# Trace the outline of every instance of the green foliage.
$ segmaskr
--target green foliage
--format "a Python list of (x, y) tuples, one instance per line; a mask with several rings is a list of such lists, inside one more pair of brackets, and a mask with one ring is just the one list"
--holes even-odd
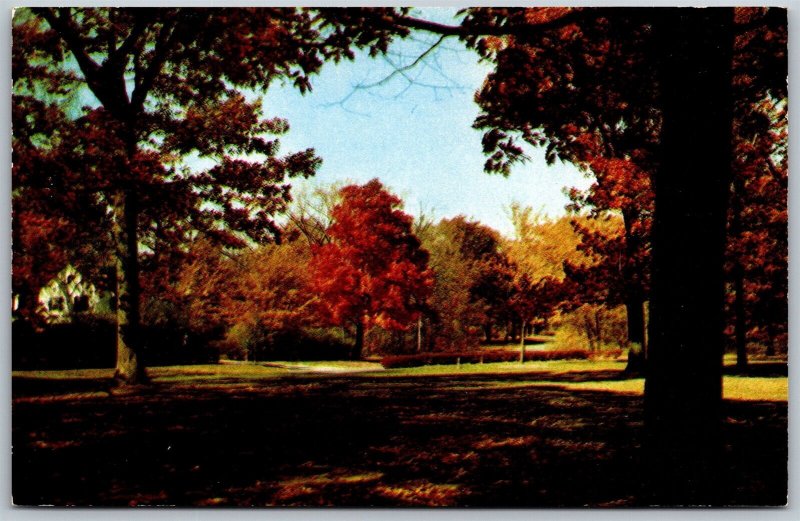
[(578, 348), (585, 349), (592, 353), (600, 353), (606, 351), (614, 351), (628, 347), (626, 314), (624, 306), (618, 306), (610, 309), (603, 305), (595, 304), (584, 304), (570, 311), (563, 312), (553, 324), (556, 328), (556, 335), (554, 343), (559, 349), (571, 349)]
[(462, 215), (451, 219), (444, 219), (435, 225), (427, 227), (421, 237), (423, 245), (430, 253), (430, 264), (434, 272), (435, 282), (429, 302), (431, 311), (425, 323), (425, 348), (441, 350), (463, 349), (477, 346), (489, 327), (497, 321), (504, 322), (511, 289), (511, 279), (510, 266), (500, 250), (500, 237), (496, 231), (478, 222), (469, 220)]

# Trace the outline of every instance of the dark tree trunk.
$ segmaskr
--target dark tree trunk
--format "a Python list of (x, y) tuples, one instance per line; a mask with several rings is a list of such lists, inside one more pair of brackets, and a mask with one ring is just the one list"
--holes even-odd
[(732, 112), (731, 75), (733, 8), (709, 8), (705, 9), (668, 9), (659, 12), (653, 28), (657, 34), (663, 114), (662, 133), (662, 156), (655, 177), (655, 216), (653, 226), (653, 259), (649, 344), (645, 391), (645, 468), (649, 470), (644, 501), (662, 505), (719, 504), (723, 486), (721, 429), (724, 280), (723, 271), (727, 198), (730, 181)]
[(628, 340), (631, 345), (628, 354), (628, 359), (625, 372), (635, 374), (642, 373), (645, 369), (646, 352), (647, 352), (645, 333), (645, 324), (644, 301), (640, 298), (633, 297), (628, 299), (625, 303), (626, 311)]
[(645, 331), (646, 325), (644, 309), (645, 291), (642, 281), (643, 277), (642, 266), (635, 262), (641, 248), (641, 238), (634, 235), (633, 230), (637, 215), (630, 211), (623, 211), (623, 221), (625, 232), (625, 246), (626, 258), (623, 273), (625, 292), (625, 302), (627, 325), (627, 339), (631, 346), (628, 352), (628, 360), (625, 371), (631, 374), (638, 374), (644, 372), (647, 348)]
[(146, 373), (140, 359), (141, 346), (140, 295), (137, 224), (138, 216), (138, 197), (132, 189), (118, 192), (114, 201), (114, 236), (117, 260), (116, 267), (116, 284), (117, 356), (115, 379), (120, 385), (133, 385), (147, 382)]
[(744, 283), (744, 277), (741, 264), (738, 259), (734, 261), (734, 289), (735, 293), (734, 308), (735, 318), (734, 327), (734, 331), (737, 359), (736, 364), (739, 369), (747, 368), (748, 362), (746, 343), (746, 323), (745, 306)]
[(524, 317), (521, 319), (520, 334), (520, 363), (525, 363), (525, 327), (526, 321)]
[(594, 330), (598, 352), (602, 349), (604, 339), (603, 334), (602, 326), (603, 320), (601, 309), (600, 307), (597, 307), (594, 312), (593, 320), (594, 326)]
[(590, 352), (594, 353), (596, 349), (594, 333), (594, 330), (591, 319), (587, 311), (587, 315), (583, 317), (583, 323), (584, 329), (589, 345)]
[(766, 324), (767, 339), (766, 350), (765, 354), (768, 356), (775, 356), (776, 354), (775, 343), (776, 345), (775, 333), (772, 321), (768, 321)]
[(423, 323), (421, 315), (418, 319), (417, 325), (416, 348), (416, 352), (421, 354), (422, 350), (422, 331)]
[[(748, 363), (746, 345), (746, 327), (744, 281), (744, 270), (739, 256), (741, 252), (735, 251), (734, 256), (732, 273), (734, 285), (734, 329), (735, 345), (737, 356), (737, 368), (742, 369), (746, 368)], [(740, 240), (742, 231), (741, 219), (742, 215), (742, 199), (745, 195), (741, 180), (738, 174), (734, 174), (733, 179), (731, 197), (731, 220), (730, 233), (734, 240)]]
[(356, 322), (355, 337), (355, 342), (350, 356), (351, 360), (360, 360), (363, 353), (365, 330), (363, 317), (359, 317)]

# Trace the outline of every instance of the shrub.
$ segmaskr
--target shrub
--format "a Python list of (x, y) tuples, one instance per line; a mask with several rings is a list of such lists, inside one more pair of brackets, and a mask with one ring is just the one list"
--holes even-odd
[[(519, 352), (494, 350), (492, 351), (473, 351), (430, 353), (407, 355), (388, 356), (381, 359), (381, 364), (385, 368), (416, 367), (426, 365), (451, 365), (459, 363), (470, 364), (479, 363), (512, 362), (519, 360)], [(586, 350), (548, 350), (526, 351), (525, 356), (525, 361), (536, 361), (589, 359), (589, 354)]]
[(115, 366), (116, 355), (115, 350), (116, 328), (114, 321), (110, 317), (80, 314), (71, 322), (45, 325), (42, 329), (36, 330), (27, 321), (17, 320), (12, 323), (12, 368), (16, 370), (91, 368), (110, 368)]
[[(116, 324), (114, 315), (81, 313), (76, 315), (71, 322), (47, 324), (37, 330), (24, 320), (13, 321), (12, 330), (12, 368), (16, 370), (78, 369), (91, 368), (113, 368), (116, 364)], [(144, 325), (141, 330), (142, 349), (140, 355), (145, 366), (203, 363), (215, 362), (218, 357), (217, 352), (209, 346), (205, 335), (199, 335), (185, 329), (166, 325)]]

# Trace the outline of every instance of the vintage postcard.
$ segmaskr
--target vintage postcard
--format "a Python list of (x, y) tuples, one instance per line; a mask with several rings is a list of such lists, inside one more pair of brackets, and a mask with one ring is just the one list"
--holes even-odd
[(12, 22), (12, 489), (16, 506), (499, 507), (785, 506), (787, 502), (788, 317), (787, 10), (779, 7), (607, 8), (577, 6), (516, 8), (282, 7), (27, 7), (14, 10)]

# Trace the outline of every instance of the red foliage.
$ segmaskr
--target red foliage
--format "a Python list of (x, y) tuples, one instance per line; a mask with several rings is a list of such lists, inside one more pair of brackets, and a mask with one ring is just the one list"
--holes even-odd
[[(788, 316), (788, 217), (787, 205), (788, 189), (786, 102), (768, 98), (760, 103), (740, 106), (736, 123), (737, 137), (735, 141), (734, 178), (728, 224), (728, 239), (726, 264), (727, 276), (734, 286), (728, 297), (735, 314), (735, 291), (742, 291), (743, 306), (740, 327), (745, 329), (740, 333), (767, 346), (767, 352), (772, 354), (778, 346), (785, 348)], [(763, 131), (763, 125), (769, 125), (767, 132)], [(733, 326), (729, 326), (729, 332), (733, 332)]]
[(418, 317), (433, 284), (432, 273), (427, 267), (428, 255), (412, 232), (412, 217), (400, 210), (401, 200), (387, 191), (376, 178), (365, 185), (350, 185), (340, 189), (341, 201), (332, 211), (332, 223), (327, 231), (332, 242), (313, 247), (313, 256), (309, 266), (314, 290), (319, 296), (318, 309), (322, 318), (330, 325), (362, 324), (366, 327), (376, 325), (386, 329), (402, 329)]

